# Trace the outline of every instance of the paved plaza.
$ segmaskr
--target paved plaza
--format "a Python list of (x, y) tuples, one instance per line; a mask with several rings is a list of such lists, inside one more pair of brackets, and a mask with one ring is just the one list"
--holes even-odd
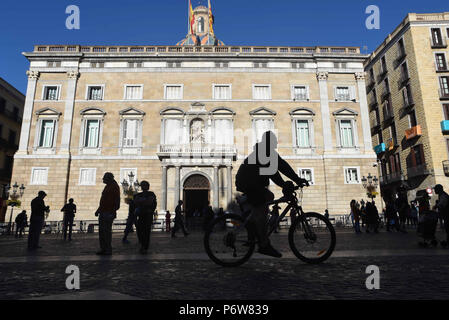
[[(410, 228), (408, 234), (388, 233), (355, 235), (350, 229), (337, 229), (337, 247), (332, 257), (322, 265), (308, 265), (294, 258), (288, 247), (287, 232), (272, 235), (273, 245), (282, 251), (284, 258), (276, 259), (255, 254), (248, 263), (238, 268), (231, 269), (219, 267), (209, 260), (204, 252), (201, 232), (193, 233), (186, 238), (180, 236), (172, 240), (167, 233), (153, 232), (149, 255), (139, 255), (135, 233), (130, 235), (130, 244), (121, 244), (121, 232), (113, 235), (113, 247), (114, 253), (112, 257), (99, 257), (94, 254), (98, 249), (98, 234), (75, 234), (73, 242), (64, 242), (59, 235), (42, 235), (41, 241), (42, 249), (30, 255), (26, 249), (26, 238), (0, 237), (0, 299), (46, 299), (51, 298), (84, 299), (187, 299), (191, 300), (240, 299), (272, 300), (285, 299), (446, 299), (449, 295), (449, 250), (441, 248), (423, 249), (418, 247), (416, 231)], [(65, 271), (68, 265), (77, 265), (80, 270), (80, 290), (75, 293), (65, 289), (66, 276)], [(366, 290), (365, 281), (368, 276), (365, 272), (368, 265), (377, 265), (380, 269), (380, 290)], [(438, 237), (442, 240), (445, 235), (439, 232)]]

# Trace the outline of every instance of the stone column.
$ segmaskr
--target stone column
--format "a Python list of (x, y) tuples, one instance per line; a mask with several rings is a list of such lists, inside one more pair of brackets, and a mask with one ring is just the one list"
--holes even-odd
[(72, 70), (67, 72), (67, 76), (68, 78), (67, 83), (66, 100), (64, 112), (64, 119), (62, 136), (61, 141), (60, 154), (70, 154), (70, 148), (72, 129), (73, 118), (75, 97), (76, 87), (79, 74), (78, 70)]
[(323, 127), (323, 133), (324, 151), (327, 152), (332, 150), (333, 148), (332, 144), (331, 123), (329, 105), (329, 100), (327, 84), (328, 74), (327, 72), (317, 72), (317, 79), (319, 83), (320, 95), (321, 108), (321, 112)]
[(174, 193), (175, 191), (174, 197), (175, 207), (177, 206), (180, 199), (180, 166), (175, 166), (175, 188)]
[(227, 205), (229, 205), (232, 201), (232, 189), (233, 185), (232, 176), (232, 166), (227, 166), (227, 201)]
[(167, 210), (167, 166), (163, 165), (162, 168), (162, 176), (161, 195), (161, 206), (160, 208), (161, 212), (166, 212)]
[(30, 70), (27, 71), (28, 81), (25, 104), (24, 107), (23, 118), (20, 137), (19, 148), (17, 154), (22, 154), (26, 155), (28, 152), (28, 148), (30, 132), (32, 116), (34, 105), (36, 86), (39, 76), (39, 72)]
[(219, 181), (218, 170), (218, 166), (214, 166), (214, 181), (213, 190), (214, 194), (213, 203), (213, 208), (214, 210), (218, 210), (219, 206)]
[(372, 152), (373, 150), (371, 135), (370, 126), (369, 116), (369, 112), (366, 93), (365, 78), (365, 72), (360, 72), (355, 74), (355, 78), (357, 82), (357, 85), (360, 103), (360, 108), (362, 127), (363, 137), (365, 149), (365, 152)]

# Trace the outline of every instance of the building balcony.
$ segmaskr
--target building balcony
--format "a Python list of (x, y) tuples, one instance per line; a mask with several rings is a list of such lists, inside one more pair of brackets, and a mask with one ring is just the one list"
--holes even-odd
[(389, 151), (391, 151), (397, 147), (398, 147), (397, 140), (396, 142), (393, 138), (389, 138), (386, 142), (386, 149)]
[(446, 160), (442, 162), (443, 166), (443, 169), (445, 176), (449, 176), (449, 160)]
[(441, 129), (443, 133), (449, 133), (449, 120), (445, 120), (441, 121), (440, 126), (441, 124)]
[(401, 64), (403, 60), (404, 60), (407, 55), (408, 54), (404, 51), (406, 50), (399, 50), (397, 54), (397, 56), (395, 60), (396, 65), (397, 65)]
[(404, 177), (402, 173), (403, 172), (395, 172), (393, 173), (381, 176), (380, 178), (380, 182), (381, 186), (383, 186), (398, 182), (403, 181), (404, 181)]
[(390, 91), (384, 91), (381, 96), (382, 102), (386, 100), (390, 97), (391, 93)]
[(369, 109), (372, 110), (373, 110), (378, 107), (378, 104), (377, 99), (372, 98), (371, 100), (370, 98), (369, 105)]
[(449, 100), (449, 91), (448, 89), (444, 89), (440, 88), (439, 91), (439, 96), (441, 100)]
[(159, 157), (165, 157), (174, 155), (181, 156), (219, 156), (228, 157), (230, 156), (235, 157), (237, 154), (237, 148), (233, 145), (226, 145), (204, 144), (181, 144), (177, 145), (158, 145), (157, 153)]
[(398, 81), (398, 87), (401, 88), (403, 87), (409, 82), (410, 78), (409, 74), (408, 73), (406, 74), (401, 74), (401, 75)]
[(386, 144), (384, 143), (382, 143), (374, 147), (374, 150), (377, 155), (384, 153), (386, 150)]
[(368, 79), (366, 90), (367, 88), (367, 93), (368, 93), (374, 88), (375, 84), (375, 80), (371, 78)]
[(422, 135), (422, 129), (420, 125), (417, 125), (417, 126), (410, 128), (405, 131), (405, 134), (406, 140), (410, 140), (414, 138), (418, 137)]
[(426, 164), (423, 164), (412, 167), (408, 167), (407, 170), (407, 174), (408, 178), (418, 177), (419, 176), (427, 175), (431, 173)]

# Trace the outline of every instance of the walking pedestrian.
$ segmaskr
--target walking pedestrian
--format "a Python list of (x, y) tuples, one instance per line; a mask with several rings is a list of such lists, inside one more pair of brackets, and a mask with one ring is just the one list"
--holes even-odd
[(68, 240), (71, 241), (73, 224), (76, 211), (76, 205), (74, 204), (74, 200), (72, 197), (70, 200), (69, 198), (69, 203), (65, 204), (63, 208), (62, 207), (61, 212), (64, 212), (63, 223), (63, 237), (65, 241), (67, 238), (67, 229), (69, 229), (69, 233)]
[(379, 220), (379, 216), (378, 211), (374, 203), (368, 202), (367, 201), (366, 208), (366, 223), (367, 221), (366, 232), (370, 234), (370, 228), (374, 233), (378, 233)]
[(410, 212), (412, 225), (413, 226), (416, 228), (418, 224), (418, 208), (416, 202), (417, 201), (412, 201), (411, 204), (411, 208)]
[(399, 187), (398, 190), (397, 198), (395, 202), (396, 202), (396, 206), (399, 216), (400, 230), (405, 233), (406, 233), (406, 222), (409, 210), (410, 209), (408, 203), (406, 191), (403, 187)]
[(446, 235), (446, 241), (442, 241), (441, 244), (443, 247), (447, 247), (449, 242), (449, 196), (444, 190), (443, 186), (439, 184), (438, 184), (434, 187), (435, 193), (439, 196), (438, 203), (438, 211), (439, 215), (443, 218), (444, 222), (445, 229)]
[(171, 237), (174, 238), (177, 236), (175, 235), (180, 227), (183, 232), (185, 237), (186, 236), (190, 233), (186, 232), (183, 220), (183, 212), (182, 208), (183, 202), (182, 200), (179, 200), (178, 204), (175, 210), (174, 229), (173, 227)]
[(101, 197), (99, 207), (94, 215), (99, 217), (99, 241), (101, 250), (96, 255), (112, 255), (112, 227), (113, 221), (116, 217), (116, 213), (120, 206), (120, 189), (117, 183), (114, 179), (114, 175), (109, 172), (105, 172), (103, 179), (103, 183), (106, 184)]
[(360, 226), (360, 209), (358, 208), (356, 200), (352, 200), (350, 203), (351, 213), (351, 217), (353, 218), (354, 224), (354, 229), (356, 234), (360, 234), (361, 233)]
[(166, 220), (166, 232), (170, 232), (171, 230), (171, 216), (170, 211), (167, 210), (167, 212), (165, 216)]
[(30, 225), (28, 239), (28, 250), (35, 250), (42, 247), (39, 246), (39, 240), (42, 230), (45, 218), (45, 214), (50, 212), (49, 206), (45, 206), (44, 198), (48, 195), (43, 191), (39, 191), (38, 196), (31, 201), (31, 208)]
[(16, 230), (15, 237), (23, 237), (24, 230), (28, 225), (27, 219), (27, 215), (25, 210), (24, 210), (16, 217), (15, 221), (16, 225)]
[(136, 208), (135, 206), (134, 199), (132, 198), (126, 198), (124, 202), (128, 204), (128, 215), (126, 225), (124, 232), (124, 237), (123, 235), (122, 242), (128, 245), (129, 241), (127, 239), (129, 233), (133, 232), (133, 226), (135, 226), (137, 230), (137, 218), (135, 212)]
[(150, 185), (148, 181), (142, 181), (140, 184), (142, 192), (138, 194), (134, 197), (134, 204), (136, 208), (135, 214), (137, 218), (137, 233), (139, 241), (141, 245), (140, 254), (146, 254), (148, 250), (150, 241), (151, 229), (152, 228), (154, 215), (157, 204), (156, 196), (153, 192), (149, 191)]
[(386, 194), (384, 197), (384, 200), (386, 204), (385, 212), (387, 233), (388, 232), (390, 232), (390, 228), (393, 228), (400, 232), (399, 221), (399, 219), (397, 213), (397, 211), (394, 200), (392, 199), (391, 195)]

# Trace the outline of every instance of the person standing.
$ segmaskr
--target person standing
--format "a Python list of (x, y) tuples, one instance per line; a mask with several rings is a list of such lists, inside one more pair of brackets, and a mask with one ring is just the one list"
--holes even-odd
[(171, 216), (170, 211), (167, 210), (165, 217), (166, 219), (166, 232), (170, 232), (171, 230)]
[(148, 181), (142, 181), (140, 184), (142, 192), (135, 195), (134, 200), (134, 204), (136, 208), (135, 213), (137, 220), (137, 233), (139, 241), (141, 245), (140, 254), (146, 254), (148, 250), (150, 241), (151, 230), (153, 223), (153, 219), (157, 203), (156, 195), (153, 192), (149, 191), (150, 185)]
[(96, 255), (112, 255), (112, 227), (113, 221), (116, 217), (116, 213), (120, 206), (120, 189), (117, 183), (114, 179), (114, 175), (109, 172), (105, 172), (103, 179), (103, 183), (106, 184), (101, 197), (99, 207), (94, 215), (99, 217), (99, 241), (101, 250)]
[(207, 206), (205, 206), (203, 212), (204, 226), (203, 226), (205, 231), (207, 230), (210, 223), (211, 223), (215, 216), (212, 206), (209, 205), (209, 203), (208, 201)]
[(443, 247), (447, 247), (449, 242), (449, 196), (444, 190), (443, 186), (439, 184), (438, 184), (434, 187), (435, 193), (439, 196), (438, 203), (438, 211), (439, 215), (443, 218), (446, 235), (446, 241), (442, 241), (441, 243)]
[(387, 232), (390, 232), (390, 228), (394, 228), (398, 231), (401, 231), (400, 230), (396, 206), (395, 207), (395, 202), (392, 198), (391, 195), (385, 195), (385, 199), (386, 207), (385, 209), (386, 225)]
[(69, 229), (69, 233), (68, 240), (71, 241), (73, 224), (76, 211), (76, 205), (74, 204), (74, 200), (72, 197), (70, 200), (69, 198), (69, 203), (65, 204), (63, 208), (62, 207), (61, 212), (64, 212), (63, 223), (63, 235), (65, 241), (67, 238), (67, 229)]
[(174, 238), (177, 236), (175, 235), (180, 227), (183, 232), (186, 237), (189, 233), (186, 232), (183, 220), (183, 213), (182, 209), (183, 201), (181, 200), (179, 200), (178, 204), (175, 210), (174, 228), (173, 226), (171, 237)]
[(43, 191), (39, 191), (37, 197), (32, 200), (31, 205), (30, 227), (29, 231), (28, 240), (28, 250), (35, 250), (42, 247), (39, 246), (39, 240), (42, 230), (45, 218), (45, 213), (48, 213), (50, 210), (49, 206), (45, 206), (44, 198), (48, 195)]
[(24, 233), (24, 230), (28, 223), (27, 220), (27, 215), (25, 210), (24, 210), (16, 217), (15, 221), (16, 225), (16, 230), (15, 237), (23, 237), (22, 233)]

